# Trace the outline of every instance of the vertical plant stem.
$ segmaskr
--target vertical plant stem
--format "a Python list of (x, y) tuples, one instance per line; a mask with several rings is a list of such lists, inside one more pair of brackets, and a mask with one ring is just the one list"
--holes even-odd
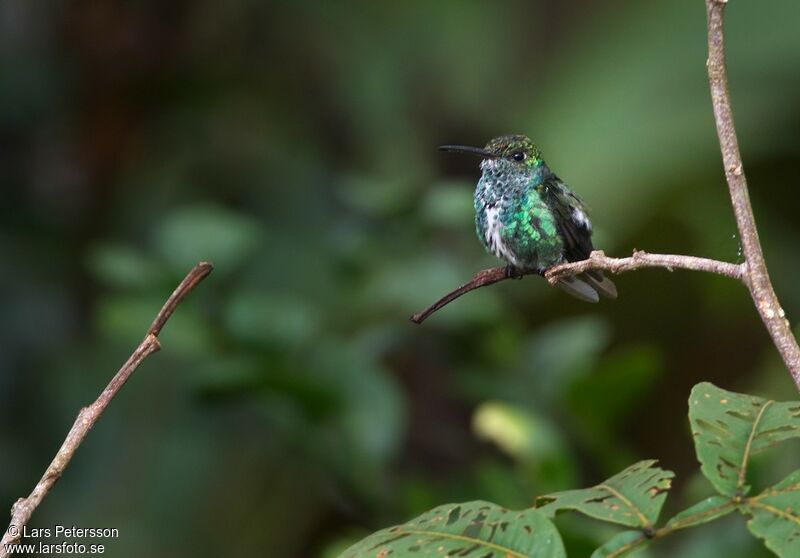
[(746, 283), (756, 307), (799, 391), (800, 387), (800, 348), (771, 283), (762, 250), (751, 204), (734, 125), (729, 95), (724, 46), (724, 10), (728, 0), (706, 0), (708, 24), (708, 57), (707, 66), (714, 114), (727, 183), (741, 241), (746, 264)]

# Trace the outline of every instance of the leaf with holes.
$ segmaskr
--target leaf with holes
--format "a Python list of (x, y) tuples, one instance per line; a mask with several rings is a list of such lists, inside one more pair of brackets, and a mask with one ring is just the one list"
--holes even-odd
[(420, 556), (472, 556), (483, 558), (566, 558), (563, 543), (554, 525), (545, 515), (534, 509), (511, 511), (487, 502), (476, 501), (462, 504), (451, 504), (440, 506), (404, 524), (378, 531), (352, 546), (341, 554), (339, 558), (382, 558), (390, 556), (394, 558)]
[(689, 401), (689, 416), (697, 454), (703, 473), (720, 493), (727, 496), (747, 493), (746, 476), (747, 466), (751, 455), (787, 439), (800, 436), (800, 402), (779, 403), (752, 396), (725, 391), (709, 383), (700, 383), (693, 388)]
[(577, 511), (594, 518), (631, 527), (651, 528), (657, 519), (674, 475), (671, 471), (667, 471), (655, 466), (656, 460), (645, 460), (637, 463), (593, 488), (565, 491), (537, 498), (537, 507), (550, 517), (560, 510), (569, 509)]
[(782, 558), (795, 558), (800, 555), (800, 470), (797, 470), (778, 484), (756, 496), (746, 499), (745, 507), (752, 516), (747, 525), (750, 531), (756, 536), (763, 539), (769, 549)]
[(621, 558), (624, 556), (628, 556), (647, 547), (649, 541), (642, 531), (624, 531), (619, 533), (593, 552), (590, 558)]

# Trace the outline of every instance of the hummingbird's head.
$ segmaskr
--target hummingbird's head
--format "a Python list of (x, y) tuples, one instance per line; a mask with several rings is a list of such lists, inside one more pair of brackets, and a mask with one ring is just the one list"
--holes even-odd
[(513, 172), (521, 172), (541, 166), (543, 161), (540, 149), (525, 135), (507, 135), (495, 138), (489, 141), (484, 148), (456, 145), (448, 145), (440, 146), (439, 149), (445, 151), (468, 153), (480, 156), (483, 160), (480, 167), (484, 170), (491, 169), (501, 169)]

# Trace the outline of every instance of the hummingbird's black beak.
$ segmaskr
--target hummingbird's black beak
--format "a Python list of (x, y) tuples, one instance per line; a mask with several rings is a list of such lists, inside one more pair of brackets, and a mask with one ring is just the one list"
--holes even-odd
[(496, 156), (485, 149), (476, 147), (459, 145), (443, 145), (438, 148), (441, 151), (465, 153), (477, 155), (483, 158), (493, 158)]

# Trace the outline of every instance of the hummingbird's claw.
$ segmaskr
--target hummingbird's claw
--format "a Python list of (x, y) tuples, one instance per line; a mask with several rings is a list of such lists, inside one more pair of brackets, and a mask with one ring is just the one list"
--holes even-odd
[(523, 273), (511, 264), (506, 265), (506, 277), (512, 279), (522, 279)]

